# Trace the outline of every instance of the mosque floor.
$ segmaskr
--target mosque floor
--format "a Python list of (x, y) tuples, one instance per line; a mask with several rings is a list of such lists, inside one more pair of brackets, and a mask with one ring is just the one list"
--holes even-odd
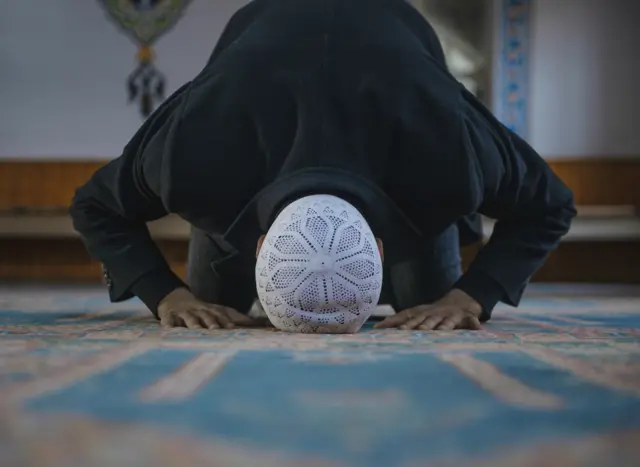
[(74, 287), (0, 287), (0, 465), (9, 467), (128, 466), (370, 467), (473, 466), (536, 467), (637, 466), (640, 455), (640, 287), (573, 285), (532, 285), (518, 310), (500, 306), (481, 332), (439, 332), (375, 331), (369, 327), (352, 336), (296, 335), (267, 330), (203, 332), (161, 329), (137, 301), (109, 305), (102, 288)]

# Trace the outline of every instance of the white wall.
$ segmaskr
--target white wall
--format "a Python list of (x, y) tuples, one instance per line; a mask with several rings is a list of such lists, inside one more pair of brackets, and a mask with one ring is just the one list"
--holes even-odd
[(640, 156), (640, 29), (638, 25), (640, 18), (640, 2), (632, 0), (533, 0), (530, 90), (530, 113), (529, 140), (542, 155), (547, 157), (624, 156)]
[[(126, 79), (135, 67), (136, 45), (109, 20), (97, 0), (5, 0), (0, 18), (0, 158), (52, 158), (103, 159), (118, 156), (125, 144), (142, 122), (137, 105), (127, 103)], [(194, 76), (202, 68), (229, 18), (247, 0), (193, 0), (181, 21), (156, 44), (157, 66), (166, 75), (168, 94)]]
[[(6, 0), (0, 19), (0, 158), (110, 158), (117, 156), (142, 121), (136, 104), (128, 105), (125, 85), (127, 76), (135, 67), (136, 46), (107, 19), (97, 0)], [(640, 32), (636, 23), (640, 15), (640, 2), (629, 0), (533, 0), (530, 125), (529, 139), (539, 152), (548, 157), (640, 155), (640, 45)], [(180, 23), (156, 44), (157, 66), (168, 78), (168, 92), (172, 92), (201, 69), (228, 19), (246, 0), (194, 0)]]

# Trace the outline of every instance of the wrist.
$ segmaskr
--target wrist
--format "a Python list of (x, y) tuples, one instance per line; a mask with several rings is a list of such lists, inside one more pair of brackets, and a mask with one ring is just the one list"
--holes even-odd
[(138, 297), (157, 318), (159, 304), (161, 300), (165, 299), (170, 293), (178, 288), (186, 288), (186, 284), (165, 265), (161, 265), (149, 271), (138, 279), (130, 288), (131, 292)]
[(454, 305), (461, 308), (478, 317), (482, 316), (483, 310), (482, 305), (472, 297), (464, 291), (459, 289), (453, 288), (447, 294), (443, 299), (446, 303)]
[(193, 298), (193, 296), (191, 292), (188, 288), (184, 287), (177, 287), (170, 292), (163, 298), (162, 298), (158, 304), (158, 309), (159, 311), (169, 303), (176, 300), (181, 301), (188, 299)]

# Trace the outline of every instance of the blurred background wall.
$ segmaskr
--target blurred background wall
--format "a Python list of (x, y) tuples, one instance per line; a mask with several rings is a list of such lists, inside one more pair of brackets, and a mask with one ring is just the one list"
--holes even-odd
[[(111, 22), (97, 0), (57, 0), (52, 2), (37, 0), (9, 0), (10, 6), (0, 16), (0, 91), (2, 98), (0, 113), (0, 156), (6, 158), (61, 160), (66, 159), (100, 161), (118, 156), (124, 145), (140, 125), (142, 120), (135, 104), (128, 105), (125, 84), (127, 77), (135, 67), (136, 45)], [(233, 13), (247, 2), (243, 0), (194, 0), (175, 27), (154, 45), (157, 66), (167, 77), (167, 96), (202, 69), (226, 23)]]
[[(640, 60), (638, 56), (640, 3), (624, 0), (412, 0), (413, 5), (432, 21), (445, 46), (450, 67), (459, 80), (480, 97), (499, 117), (504, 119), (514, 80), (505, 67), (510, 39), (507, 28), (515, 7), (525, 8), (526, 35), (521, 36), (524, 58), (518, 90), (522, 103), (523, 134), (574, 191), (580, 208), (580, 221), (535, 280), (562, 281), (640, 282), (640, 230), (636, 207), (640, 206)], [(0, 280), (99, 281), (99, 265), (89, 259), (71, 228), (65, 212), (73, 192), (100, 165), (117, 156), (143, 120), (136, 105), (127, 103), (125, 80), (135, 66), (136, 45), (109, 20), (97, 1), (89, 0), (9, 0), (0, 18)], [(176, 26), (154, 46), (157, 66), (167, 77), (167, 95), (200, 71), (230, 16), (247, 1), (243, 0), (194, 0)], [(182, 274), (186, 257), (186, 226), (170, 219), (153, 229), (175, 270)], [(472, 259), (477, 247), (465, 252), (465, 261)]]
[(616, 0), (538, 0), (533, 4), (531, 58), (531, 114), (530, 141), (542, 155), (554, 158), (640, 156), (640, 53), (638, 49), (640, 42), (640, 2)]

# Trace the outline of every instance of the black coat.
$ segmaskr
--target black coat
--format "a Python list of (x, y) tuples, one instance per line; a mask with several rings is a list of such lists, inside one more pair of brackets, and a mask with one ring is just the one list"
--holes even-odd
[(71, 209), (74, 224), (92, 256), (103, 262), (113, 302), (137, 295), (154, 312), (160, 299), (180, 283), (151, 239), (145, 223), (173, 213), (211, 234), (222, 234), (250, 268), (258, 235), (267, 230), (276, 210), (291, 198), (312, 193), (332, 193), (347, 198), (361, 209), (385, 244), (386, 262), (401, 262), (416, 252), (414, 247), (455, 223), (463, 224), (479, 213), (499, 220), (491, 239), (456, 286), (479, 300), (488, 315), (499, 300), (516, 306), (529, 279), (568, 230), (575, 213), (572, 194), (531, 146), (507, 129), (447, 71), (441, 46), (432, 28), (416, 10), (402, 0), (255, 0), (239, 11), (228, 24), (205, 68), (190, 82), (181, 87), (141, 127), (119, 157), (102, 168), (75, 195)]

